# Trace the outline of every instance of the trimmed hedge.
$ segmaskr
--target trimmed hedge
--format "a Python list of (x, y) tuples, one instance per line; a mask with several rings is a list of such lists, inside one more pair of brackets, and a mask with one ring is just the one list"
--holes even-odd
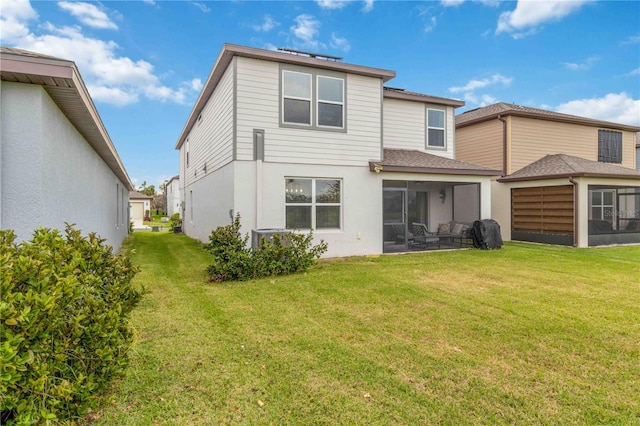
[(240, 216), (236, 215), (231, 224), (214, 230), (209, 237), (210, 242), (203, 247), (213, 255), (213, 263), (206, 269), (211, 281), (216, 282), (253, 279), (257, 278), (295, 273), (307, 270), (313, 263), (314, 259), (319, 258), (327, 249), (327, 244), (323, 241), (312, 247), (313, 233), (305, 234), (289, 233), (281, 236), (276, 234), (271, 242), (262, 238), (260, 250), (253, 250), (247, 247), (248, 235), (242, 237), (240, 233)]
[(31, 240), (16, 244), (14, 231), (0, 230), (0, 327), (0, 410), (2, 424), (13, 425), (66, 422), (85, 415), (97, 400), (98, 394), (107, 388), (111, 380), (123, 370), (127, 360), (127, 352), (133, 342), (133, 330), (126, 318), (141, 298), (142, 292), (130, 284), (138, 270), (127, 256), (113, 254), (111, 246), (103, 244), (105, 240), (91, 233), (87, 238), (68, 224), (64, 236), (58, 230), (38, 229)]

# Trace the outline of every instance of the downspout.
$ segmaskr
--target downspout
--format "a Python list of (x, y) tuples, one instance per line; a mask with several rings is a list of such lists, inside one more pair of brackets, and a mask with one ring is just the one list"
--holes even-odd
[(578, 219), (579, 219), (578, 196), (578, 182), (573, 177), (569, 177), (569, 181), (573, 184), (574, 188), (573, 212), (574, 214), (574, 241), (573, 246), (578, 248), (579, 240), (579, 224)]
[(507, 120), (503, 119), (501, 115), (497, 115), (497, 119), (503, 123), (503, 173), (502, 177), (506, 176), (508, 174), (507, 167)]

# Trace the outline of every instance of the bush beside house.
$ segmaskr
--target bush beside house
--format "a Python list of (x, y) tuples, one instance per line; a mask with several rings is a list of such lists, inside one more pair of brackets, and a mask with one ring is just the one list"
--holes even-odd
[(0, 325), (0, 411), (2, 424), (36, 424), (71, 420), (84, 415), (95, 402), (98, 395), (124, 367), (133, 338), (133, 331), (128, 321), (128, 315), (141, 298), (141, 291), (130, 284), (138, 270), (127, 256), (113, 254), (111, 246), (105, 245), (104, 240), (91, 233), (87, 238), (68, 224), (64, 237), (59, 231), (40, 228), (34, 234), (31, 240), (16, 244), (14, 231), (0, 230)]
[(263, 238), (260, 247), (256, 249), (247, 248), (248, 235), (242, 237), (240, 231), (240, 216), (237, 215), (231, 224), (214, 230), (209, 237), (210, 242), (204, 248), (213, 255), (213, 263), (207, 269), (211, 281), (216, 282), (253, 279), (263, 277), (281, 275), (305, 271), (313, 264), (314, 259), (319, 258), (327, 249), (327, 244), (322, 240), (319, 245), (312, 246), (313, 233), (305, 234), (291, 233), (283, 235), (274, 235), (272, 241), (268, 241)]

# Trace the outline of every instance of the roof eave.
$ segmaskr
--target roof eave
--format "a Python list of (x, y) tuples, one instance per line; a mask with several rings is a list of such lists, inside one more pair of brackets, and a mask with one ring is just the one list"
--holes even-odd
[(180, 149), (193, 125), (214, 91), (227, 68), (235, 56), (292, 64), (339, 71), (382, 79), (383, 83), (397, 76), (395, 71), (324, 60), (285, 53), (230, 44), (224, 44), (201, 92), (175, 145), (175, 149)]
[(550, 121), (567, 123), (584, 125), (594, 127), (608, 128), (636, 132), (640, 132), (640, 127), (592, 119), (574, 116), (565, 116), (567, 117), (540, 114), (532, 112), (513, 110), (506, 110), (500, 112), (492, 113), (488, 115), (460, 123), (456, 123), (456, 128), (461, 128), (486, 121), (497, 119), (499, 117), (512, 116), (536, 119)]
[(481, 169), (467, 169), (445, 168), (423, 167), (407, 166), (389, 165), (385, 165), (379, 162), (369, 162), (369, 170), (377, 173), (386, 172), (420, 173), (421, 174), (438, 174), (461, 175), (493, 176), (499, 176), (502, 172), (497, 170)]
[(420, 95), (387, 90), (383, 92), (385, 98), (395, 99), (411, 101), (425, 103), (431, 103), (450, 106), (456, 108), (464, 106), (466, 102), (462, 101), (453, 99), (443, 98), (426, 95)]
[(511, 177), (507, 176), (497, 179), (498, 182), (518, 182), (542, 180), (546, 180), (566, 178), (587, 177), (601, 178), (624, 179), (636, 179), (640, 180), (640, 176), (620, 174), (593, 173), (587, 172), (578, 172), (576, 173), (567, 173), (550, 175), (522, 177)]
[[(133, 185), (110, 138), (88, 91), (74, 62), (51, 57), (29, 56), (12, 53), (4, 52), (0, 54), (0, 71), (4, 73), (10, 73), (16, 76), (21, 76), (30, 81), (29, 76), (36, 76), (42, 78), (53, 78), (66, 83), (65, 90), (74, 90), (76, 97), (63, 96), (61, 100), (55, 91), (56, 87), (41, 84), (42, 86), (71, 123), (105, 162), (114, 173), (131, 190)], [(82, 111), (82, 117), (78, 117), (69, 111), (78, 109)]]

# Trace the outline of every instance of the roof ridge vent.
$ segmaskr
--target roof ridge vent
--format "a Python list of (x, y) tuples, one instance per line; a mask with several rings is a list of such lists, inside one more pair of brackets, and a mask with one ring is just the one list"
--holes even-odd
[(342, 61), (343, 58), (341, 57), (330, 55), (311, 52), (282, 47), (278, 47), (277, 50), (280, 51), (299, 56), (306, 56), (310, 58), (322, 59), (324, 60), (337, 62), (338, 61)]

